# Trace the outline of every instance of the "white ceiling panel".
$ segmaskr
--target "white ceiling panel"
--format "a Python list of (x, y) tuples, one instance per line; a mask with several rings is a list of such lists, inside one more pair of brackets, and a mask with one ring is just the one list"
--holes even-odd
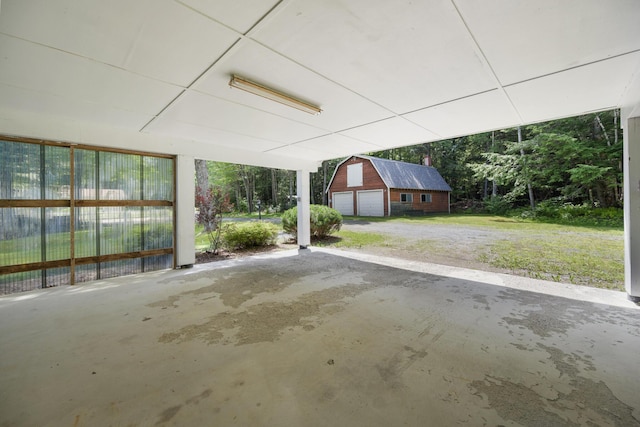
[[(100, 63), (57, 50), (49, 49), (43, 46), (6, 36), (0, 34), (0, 83), (60, 97), (153, 115), (159, 111), (181, 91), (178, 87), (156, 81)], [(0, 104), (7, 102), (0, 99)]]
[(496, 87), (496, 82), (477, 53), (473, 43), (450, 0), (388, 2), (384, 1), (354, 0), (349, 2), (326, 0), (319, 2), (293, 1), (266, 26), (257, 31), (253, 37), (273, 49), (397, 113), (404, 113)]
[(149, 134), (183, 138), (188, 134), (188, 139), (201, 142), (210, 145), (237, 148), (254, 151), (263, 152), (282, 146), (282, 144), (264, 139), (256, 138), (244, 135), (240, 135), (199, 125), (164, 119), (155, 121), (146, 128), (145, 132)]
[(465, 20), (502, 84), (506, 85), (574, 67), (640, 49), (640, 0), (544, 0), (528, 1), (497, 0), (489, 2), (480, 2), (476, 0), (454, 0)]
[(213, 1), (209, 0), (175, 0), (179, 3), (187, 5), (243, 34), (245, 33), (274, 7), (281, 0), (217, 0)]
[[(391, 116), (389, 111), (297, 64), (257, 43), (246, 41), (236, 48), (224, 59), (193, 85), (194, 89), (222, 98), (333, 132), (358, 125), (364, 122), (372, 122)], [(314, 116), (237, 89), (231, 89), (228, 84), (232, 74), (236, 74), (323, 108), (323, 113)]]
[[(195, 91), (187, 91), (162, 114), (156, 121), (162, 122), (163, 120), (178, 121), (226, 131), (231, 133), (269, 140), (285, 144), (315, 137), (326, 133), (326, 131), (278, 116), (224, 100)], [(187, 133), (186, 137), (191, 138)]]
[(499, 89), (428, 108), (402, 116), (407, 119), (431, 130), (441, 136), (442, 139), (456, 136), (465, 135), (522, 124), (520, 119), (507, 98)]
[(580, 110), (584, 112), (615, 108), (618, 104), (621, 96), (632, 77), (633, 72), (640, 62), (640, 52), (615, 58), (593, 64), (588, 67), (582, 67), (559, 73), (539, 79), (532, 80), (506, 88), (507, 92), (517, 107), (525, 122), (537, 122), (575, 115), (575, 111)]
[[(336, 134), (332, 134), (293, 144), (297, 148), (314, 151), (318, 153), (326, 159), (334, 158), (348, 155), (352, 153), (360, 153), (380, 150), (381, 147), (351, 138)], [(285, 146), (283, 149), (290, 148)]]
[[(158, 142), (153, 151), (190, 155), (202, 145), (204, 158), (246, 159), (246, 164), (304, 167), (332, 158), (446, 138), (617, 107), (626, 112), (640, 111), (640, 0), (541, 0), (537, 1), (413, 0), (281, 0), (3, 0), (0, 4), (0, 133), (42, 138), (48, 133), (81, 143), (110, 146), (104, 129), (117, 129), (119, 147), (128, 145), (120, 140), (129, 134), (133, 150), (138, 142), (148, 149), (150, 140)], [(234, 73), (319, 105), (323, 114), (313, 116), (227, 86)]]
[(292, 160), (292, 169), (296, 169), (296, 159), (331, 159), (337, 157), (326, 151), (321, 150), (317, 146), (310, 148), (299, 146), (296, 143), (271, 150), (269, 153), (278, 156), (282, 156)]
[(184, 86), (190, 83), (219, 57), (239, 36), (233, 31), (213, 22), (208, 18), (171, 0), (111, 0), (107, 1), (99, 0), (3, 0), (0, 18), (0, 32), (48, 46), (164, 81)]
[(152, 115), (110, 107), (102, 104), (80, 101), (63, 97), (0, 84), (0, 107), (14, 110), (46, 115), (53, 111), (58, 120), (66, 120), (76, 122), (95, 123), (120, 128), (139, 128), (152, 119)]
[(375, 144), (381, 147), (400, 146), (412, 145), (427, 141), (439, 139), (439, 136), (401, 117), (395, 117), (390, 119), (384, 120), (350, 129), (340, 132), (340, 134), (349, 137)]

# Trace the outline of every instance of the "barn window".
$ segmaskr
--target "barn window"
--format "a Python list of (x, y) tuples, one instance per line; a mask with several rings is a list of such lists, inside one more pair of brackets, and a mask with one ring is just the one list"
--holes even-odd
[(362, 163), (357, 163), (353, 164), (347, 166), (347, 186), (352, 187), (363, 186), (363, 172)]
[(427, 193), (423, 193), (422, 195), (421, 193), (421, 202), (424, 203), (431, 203), (432, 201), (432, 199), (431, 194)]
[(412, 203), (413, 201), (413, 194), (409, 193), (401, 193), (400, 196), (400, 200), (401, 202), (405, 202)]

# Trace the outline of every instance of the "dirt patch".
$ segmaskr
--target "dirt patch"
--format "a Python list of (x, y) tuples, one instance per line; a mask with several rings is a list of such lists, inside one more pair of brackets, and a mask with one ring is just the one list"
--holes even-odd
[(297, 246), (294, 242), (288, 241), (279, 244), (259, 247), (240, 249), (234, 251), (220, 250), (216, 253), (204, 251), (196, 253), (196, 264), (200, 264), (239, 258), (256, 255), (297, 248)]

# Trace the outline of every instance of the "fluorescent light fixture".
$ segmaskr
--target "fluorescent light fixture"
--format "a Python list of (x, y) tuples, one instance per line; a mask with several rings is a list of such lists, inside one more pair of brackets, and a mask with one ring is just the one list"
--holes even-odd
[(278, 91), (235, 75), (232, 75), (229, 85), (231, 86), (265, 98), (299, 110), (310, 114), (317, 115), (323, 110), (319, 107)]

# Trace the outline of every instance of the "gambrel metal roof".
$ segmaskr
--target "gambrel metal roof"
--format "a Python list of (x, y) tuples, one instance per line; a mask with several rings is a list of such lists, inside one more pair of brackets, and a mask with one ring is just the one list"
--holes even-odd
[(389, 188), (400, 189), (424, 190), (447, 191), (453, 191), (450, 187), (434, 167), (391, 160), (367, 156), (354, 156), (370, 160), (382, 179)]
[(395, 189), (420, 190), (445, 191), (453, 191), (450, 187), (434, 167), (391, 160), (362, 155), (354, 155), (345, 159), (337, 165), (327, 187), (326, 191), (328, 191), (340, 166), (352, 158), (359, 158), (369, 160), (372, 164), (387, 187)]

